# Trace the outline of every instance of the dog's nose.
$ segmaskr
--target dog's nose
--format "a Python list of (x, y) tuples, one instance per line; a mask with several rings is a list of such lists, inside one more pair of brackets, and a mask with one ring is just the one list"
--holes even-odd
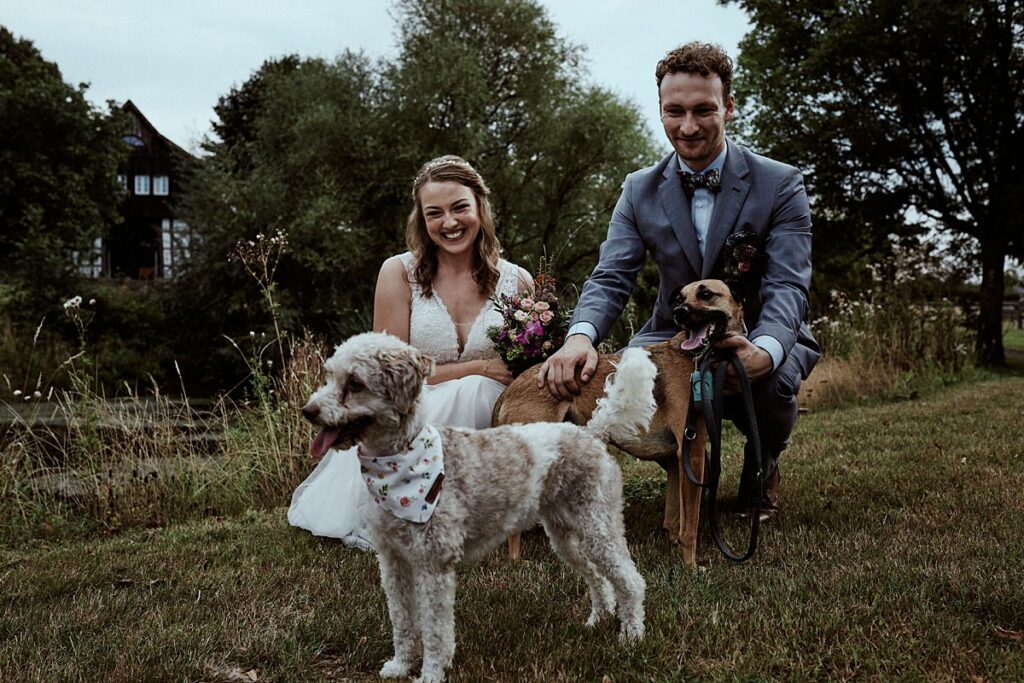
[(302, 415), (310, 422), (316, 424), (319, 418), (320, 411), (319, 407), (311, 403), (309, 403), (301, 409)]
[(681, 321), (692, 313), (692, 308), (687, 304), (680, 304), (673, 309), (673, 318), (677, 324), (681, 324)]

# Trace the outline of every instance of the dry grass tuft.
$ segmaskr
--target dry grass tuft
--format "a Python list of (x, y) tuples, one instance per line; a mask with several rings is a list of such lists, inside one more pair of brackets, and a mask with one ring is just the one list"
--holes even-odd
[(817, 365), (811, 375), (802, 383), (799, 394), (800, 407), (812, 410), (817, 410), (836, 407), (852, 401), (863, 400), (891, 394), (896, 388), (899, 379), (895, 373), (886, 371), (875, 363), (859, 358), (823, 358)]

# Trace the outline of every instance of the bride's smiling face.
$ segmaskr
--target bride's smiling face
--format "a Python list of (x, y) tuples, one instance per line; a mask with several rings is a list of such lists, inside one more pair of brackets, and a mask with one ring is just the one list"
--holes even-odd
[(471, 250), (480, 232), (480, 222), (477, 201), (472, 189), (456, 182), (446, 181), (432, 181), (424, 184), (419, 192), (419, 201), (428, 235), (440, 250), (453, 254), (460, 254)]

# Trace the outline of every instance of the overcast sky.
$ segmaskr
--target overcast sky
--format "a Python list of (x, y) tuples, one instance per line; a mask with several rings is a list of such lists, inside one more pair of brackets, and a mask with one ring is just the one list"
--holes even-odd
[[(290, 53), (331, 58), (347, 48), (375, 57), (396, 55), (390, 0), (173, 0), (169, 2), (130, 0), (5, 0), (0, 22), (16, 35), (31, 40), (47, 59), (58, 64), (67, 83), (90, 82), (88, 96), (95, 102), (133, 100), (162, 133), (186, 149), (195, 150), (200, 139), (209, 132), (216, 98), (245, 81), (266, 59)], [(543, 0), (561, 35), (587, 48), (591, 80), (640, 104), (651, 130), (660, 134), (653, 69), (662, 55), (677, 44), (696, 39), (719, 43), (735, 58), (737, 44), (749, 28), (744, 12), (733, 6), (722, 7), (712, 0)]]

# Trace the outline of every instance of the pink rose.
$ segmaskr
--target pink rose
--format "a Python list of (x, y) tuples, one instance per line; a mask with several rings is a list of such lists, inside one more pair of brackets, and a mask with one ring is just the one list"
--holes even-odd
[(539, 301), (534, 304), (534, 310), (539, 311), (537, 312), (542, 312), (546, 311), (550, 309), (550, 304), (545, 301)]
[(544, 310), (540, 315), (540, 320), (545, 324), (549, 323), (553, 319), (554, 315), (550, 310)]
[(534, 307), (535, 303), (532, 298), (526, 297), (521, 300), (520, 304), (520, 308), (525, 311), (530, 311)]

